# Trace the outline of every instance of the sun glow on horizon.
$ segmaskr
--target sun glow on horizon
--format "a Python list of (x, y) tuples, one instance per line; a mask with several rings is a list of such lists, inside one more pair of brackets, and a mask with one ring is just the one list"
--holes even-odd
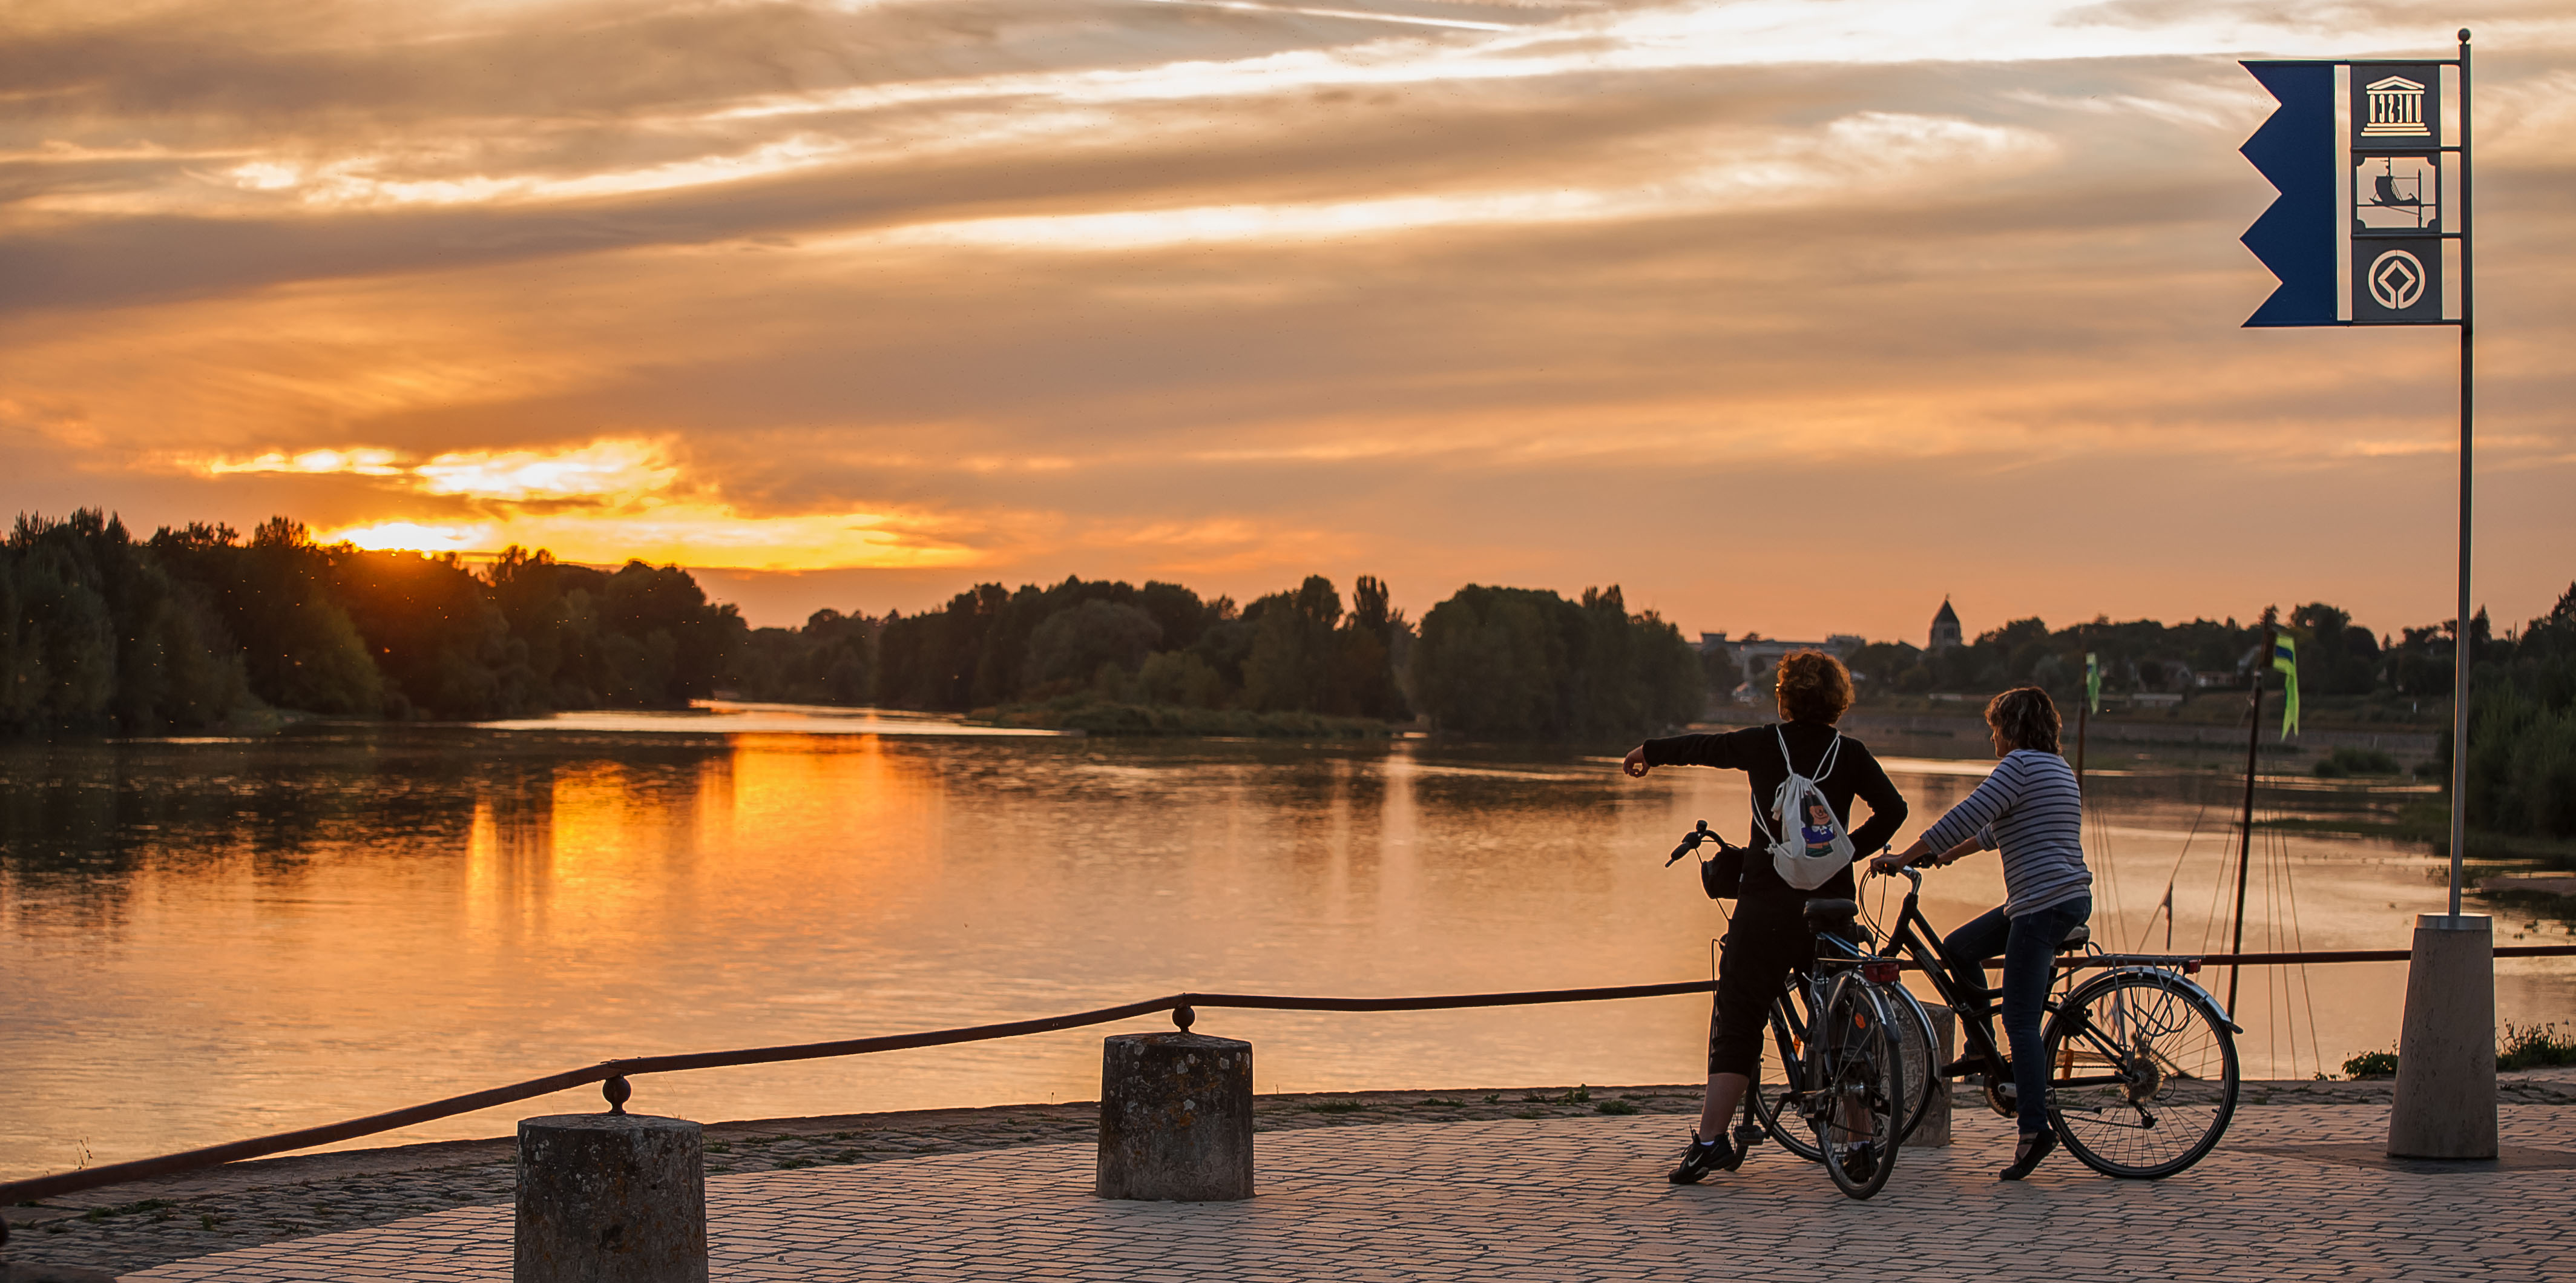
[(461, 519), (416, 515), (382, 517), (315, 532), (316, 540), (380, 551), (494, 553), (509, 545), (546, 549), (569, 561), (613, 565), (630, 559), (713, 568), (783, 571), (967, 566), (984, 560), (984, 554), (940, 530), (958, 523), (880, 509), (768, 514), (747, 511), (704, 484), (689, 486), (665, 442), (640, 438), (602, 438), (571, 449), (453, 450), (416, 463), (404, 463), (399, 452), (383, 447), (351, 447), (200, 461), (196, 469), (208, 477), (256, 473), (383, 477), (421, 497), (462, 502), (469, 512)]

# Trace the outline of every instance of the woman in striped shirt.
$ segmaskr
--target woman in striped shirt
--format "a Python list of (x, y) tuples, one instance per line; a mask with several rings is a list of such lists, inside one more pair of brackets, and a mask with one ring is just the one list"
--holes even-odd
[[(1984, 989), (1984, 960), (2002, 953), (2001, 1018), (2012, 1060), (2020, 1138), (2014, 1162), (1999, 1174), (2003, 1180), (2021, 1180), (2056, 1144), (2045, 1114), (2047, 1067), (2041, 1043), (2041, 1020), (2059, 946), (2091, 913), (2091, 876), (2081, 853), (2081, 794), (2077, 778), (2059, 751), (2061, 720), (2045, 690), (2025, 686), (1996, 695), (1985, 711), (1999, 765), (1982, 784), (1904, 851), (1873, 860), (1872, 872), (1891, 873), (1914, 862), (1942, 866), (1979, 850), (1999, 849), (2008, 901), (1946, 937), (1943, 951), (1969, 993)], [(1945, 1076), (1992, 1071), (1992, 1067), (1964, 1060), (1945, 1069)]]

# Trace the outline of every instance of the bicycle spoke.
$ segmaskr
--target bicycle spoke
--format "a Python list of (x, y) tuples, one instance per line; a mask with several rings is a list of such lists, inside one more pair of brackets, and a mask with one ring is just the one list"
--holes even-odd
[(2083, 1000), (2059, 1015), (2046, 1034), (2051, 1067), (2051, 1108), (2062, 1138), (2080, 1159), (2112, 1175), (2160, 1176), (2184, 1169), (2203, 1156), (2223, 1132), (2235, 1104), (2236, 1062), (2232, 1038), (2211, 1007), (2159, 975), (2125, 974), (2077, 991)]

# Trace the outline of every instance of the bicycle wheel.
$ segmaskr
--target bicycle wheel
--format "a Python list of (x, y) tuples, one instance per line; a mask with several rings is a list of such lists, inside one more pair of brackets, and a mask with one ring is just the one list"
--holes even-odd
[(1789, 988), (1772, 1002), (1769, 1023), (1770, 1036), (1746, 1103), (1765, 1132), (1791, 1153), (1809, 1161), (1820, 1161), (1823, 1153), (1814, 1146), (1805, 1116), (1805, 1052), (1809, 1022), (1806, 1016), (1807, 1001), (1804, 989), (1793, 976)]
[(2052, 1068), (2048, 1117), (2071, 1153), (2099, 1172), (2122, 1178), (2154, 1179), (2180, 1172), (2203, 1158), (2224, 1134), (2239, 1096), (2238, 1060), (2230, 1027), (2211, 1000), (2177, 976), (2144, 970), (2113, 973), (2079, 987), (2067, 998), (2043, 1034), (2044, 1051)]
[(1824, 1015), (1812, 1029), (1806, 1107), (1822, 1160), (1835, 1184), (1850, 1198), (1867, 1199), (1883, 1188), (1896, 1158), (1906, 1102), (1901, 1056), (1888, 1004), (1873, 985), (1847, 978), (1833, 987)]
[(1892, 1027), (1896, 1036), (1907, 1104), (1900, 1138), (1910, 1140), (1929, 1110), (1941, 1064), (1936, 1031), (1927, 1010), (1910, 991), (1896, 984), (1882, 987), (1882, 994), (1891, 1008)]

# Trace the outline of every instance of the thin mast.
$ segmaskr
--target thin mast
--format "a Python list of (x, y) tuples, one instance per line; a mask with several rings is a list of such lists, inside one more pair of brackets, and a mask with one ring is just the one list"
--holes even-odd
[(2079, 795), (2083, 791), (2086, 769), (2085, 764), (2088, 720), (2090, 699), (2088, 690), (2085, 698), (2079, 699), (2079, 725), (2078, 742), (2075, 766), (2079, 785)]
[[(2263, 618), (2264, 629), (2252, 670), (2249, 730), (2234, 919), (2232, 953), (2242, 954), (2245, 907), (2261, 721), (2264, 675), (2269, 666), (2277, 629), (2275, 608), (2267, 606)], [(2235, 1012), (2240, 968), (2231, 963), (2227, 1005), (2229, 1013)]]

